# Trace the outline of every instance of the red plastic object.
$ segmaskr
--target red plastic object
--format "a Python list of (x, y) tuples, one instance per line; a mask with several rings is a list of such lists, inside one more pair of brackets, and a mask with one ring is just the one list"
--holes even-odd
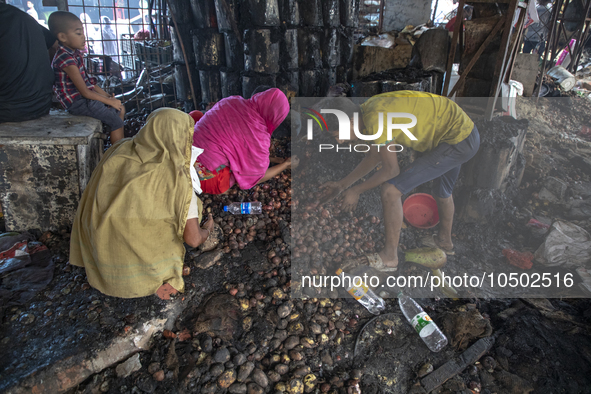
[(438, 208), (435, 200), (431, 195), (423, 193), (417, 193), (408, 197), (403, 204), (403, 211), (404, 217), (408, 223), (414, 227), (425, 229), (431, 228), (438, 224), (439, 220)]
[(542, 229), (546, 229), (546, 230), (550, 228), (550, 226), (537, 220), (532, 218), (528, 221), (527, 226)]
[(189, 114), (194, 120), (196, 124), (204, 115), (201, 111), (195, 110), (189, 113)]
[(532, 260), (534, 256), (528, 252), (524, 252), (526, 253), (516, 251), (511, 249), (503, 249), (502, 254), (508, 259), (509, 263), (519, 268), (524, 269), (530, 269), (534, 266)]

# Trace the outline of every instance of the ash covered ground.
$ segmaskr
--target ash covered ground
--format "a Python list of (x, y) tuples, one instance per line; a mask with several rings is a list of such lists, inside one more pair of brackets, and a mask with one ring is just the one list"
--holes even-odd
[[(315, 222), (303, 231), (301, 225), (294, 226), (291, 207), (305, 207), (316, 200), (319, 184), (345, 176), (361, 158), (333, 157), (322, 171), (317, 171), (315, 157), (310, 154), (292, 174), (288, 173), (249, 191), (232, 190), (228, 196), (204, 196), (205, 208), (212, 211), (224, 235), (215, 251), (188, 250), (185, 263), (190, 270), (184, 281), (192, 301), (177, 320), (173, 329), (153, 336), (150, 350), (140, 352), (133, 364), (138, 368), (127, 376), (120, 365), (114, 365), (84, 381), (69, 393), (291, 393), (314, 392), (345, 393), (421, 393), (420, 379), (458, 356), (482, 337), (494, 337), (494, 344), (485, 355), (436, 389), (434, 393), (587, 393), (591, 387), (591, 335), (591, 303), (586, 298), (538, 299), (516, 297), (499, 299), (462, 294), (460, 299), (426, 298), (418, 300), (446, 334), (450, 343), (441, 353), (431, 353), (403, 317), (394, 298), (386, 299), (387, 310), (377, 319), (342, 291), (329, 300), (309, 293), (303, 298), (291, 298), (293, 269), (316, 273), (340, 263), (339, 256), (354, 257), (379, 250), (384, 239), (379, 192), (364, 193), (354, 215), (339, 213), (338, 202), (307, 211)], [(495, 267), (508, 264), (501, 251), (506, 248), (534, 252), (544, 239), (525, 224), (532, 218), (549, 223), (559, 218), (591, 230), (591, 145), (581, 131), (588, 123), (589, 101), (569, 97), (570, 104), (518, 102), (518, 114), (529, 121), (524, 153), (526, 164), (522, 182), (494, 195), (495, 214), (480, 223), (454, 222), (455, 256), (450, 256), (446, 266), (460, 273), (481, 266)], [(83, 270), (68, 264), (68, 228), (44, 235), (42, 239), (52, 250), (56, 264), (54, 281), (27, 304), (5, 310), (1, 327), (0, 387), (12, 386), (27, 375), (65, 357), (85, 351), (97, 351), (150, 317), (156, 317), (167, 303), (154, 296), (135, 300), (123, 300), (105, 296), (89, 287)], [(220, 211), (227, 202), (261, 200), (266, 208), (262, 215), (230, 216)], [(558, 177), (569, 184), (563, 199), (551, 202), (539, 197), (548, 176)], [(432, 231), (408, 227), (401, 232), (401, 250), (420, 247), (420, 238)], [(286, 158), (297, 141), (275, 140), (271, 154)], [(402, 272), (426, 274), (424, 267), (402, 262)], [(466, 191), (466, 179), (461, 178), (455, 193)], [(484, 138), (484, 146), (498, 135)], [(402, 166), (411, 158), (402, 154)], [(301, 189), (296, 177), (303, 176)], [(430, 192), (428, 186), (415, 191)]]

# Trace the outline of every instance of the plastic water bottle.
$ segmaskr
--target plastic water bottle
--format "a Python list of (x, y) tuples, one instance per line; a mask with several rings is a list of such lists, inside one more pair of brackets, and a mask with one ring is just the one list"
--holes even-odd
[(343, 272), (341, 268), (336, 271), (336, 275), (340, 276), (346, 291), (369, 311), (373, 314), (378, 315), (385, 309), (385, 304), (384, 300), (370, 289), (361, 281), (355, 281), (353, 277)]
[(242, 203), (234, 202), (229, 205), (224, 207), (224, 212), (228, 212), (232, 214), (262, 214), (262, 202), (246, 202)]
[(434, 352), (438, 352), (448, 344), (447, 338), (433, 321), (416, 301), (400, 292), (398, 295), (399, 304), (401, 311), (417, 332), (429, 349)]

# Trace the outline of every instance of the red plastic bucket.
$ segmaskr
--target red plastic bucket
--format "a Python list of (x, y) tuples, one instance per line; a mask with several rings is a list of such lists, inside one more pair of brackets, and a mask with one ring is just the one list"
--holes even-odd
[(439, 223), (439, 217), (437, 204), (435, 199), (431, 195), (423, 193), (417, 193), (409, 196), (403, 203), (403, 212), (405, 220), (414, 227), (424, 229), (428, 229), (433, 227)]

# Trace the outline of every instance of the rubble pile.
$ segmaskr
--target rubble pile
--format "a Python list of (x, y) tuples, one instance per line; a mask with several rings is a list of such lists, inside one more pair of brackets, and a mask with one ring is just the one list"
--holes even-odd
[(394, 69), (386, 71), (374, 73), (359, 78), (359, 80), (352, 82), (351, 93), (351, 97), (370, 97), (377, 94), (395, 91), (404, 90), (423, 91), (433, 93), (435, 90), (432, 80), (432, 74), (417, 68), (408, 67), (404, 69)]
[[(212, 248), (189, 249), (185, 259), (186, 290), (171, 301), (184, 303), (177, 319), (153, 336), (150, 344), (110, 363), (106, 369), (92, 373), (83, 383), (69, 389), (69, 393), (174, 393), (185, 392), (218, 393), (424, 393), (430, 380), (441, 379), (434, 393), (527, 393), (545, 390), (583, 392), (591, 385), (587, 372), (591, 367), (591, 343), (587, 327), (591, 321), (591, 306), (587, 299), (518, 299), (481, 299), (462, 292), (461, 299), (422, 299), (418, 300), (447, 336), (451, 344), (439, 353), (430, 353), (397, 308), (395, 300), (386, 300), (387, 310), (376, 318), (340, 289), (331, 300), (313, 291), (303, 291), (302, 298), (293, 298), (297, 274), (328, 274), (345, 259), (380, 250), (383, 228), (379, 191), (364, 193), (354, 214), (340, 212), (338, 199), (321, 207), (319, 186), (326, 181), (340, 179), (355, 167), (362, 155), (342, 156), (326, 157), (310, 154), (292, 174), (286, 173), (245, 192), (234, 187), (226, 196), (203, 196), (205, 210), (214, 214), (220, 240)], [(108, 297), (89, 287), (83, 269), (67, 264), (68, 228), (60, 232), (35, 235), (54, 252), (55, 270), (53, 282), (29, 303), (7, 309), (0, 324), (0, 342), (4, 356), (0, 362), (1, 391), (59, 361), (86, 352), (88, 360), (118, 339), (140, 332), (147, 322), (165, 318), (164, 310), (172, 304), (155, 296), (129, 300)], [(547, 225), (577, 207), (577, 224), (589, 230), (591, 214), (573, 201), (586, 201), (591, 195), (590, 172), (582, 165), (591, 153), (587, 142), (574, 133), (578, 114), (568, 135), (554, 134), (548, 125), (551, 106), (544, 117), (531, 116), (524, 153), (527, 163), (522, 183), (496, 207), (496, 214), (483, 223), (456, 222), (453, 230), (457, 256), (448, 256), (448, 270), (471, 273), (478, 261), (478, 269), (509, 265), (501, 251), (506, 248), (534, 252), (545, 239), (540, 227), (527, 226), (531, 218)], [(229, 202), (261, 201), (265, 209), (262, 215), (231, 215), (221, 211)], [(408, 227), (402, 231), (401, 249), (417, 248), (426, 231)], [(273, 140), (271, 155), (282, 159), (295, 150), (288, 139)], [(481, 346), (466, 367), (450, 372), (443, 367), (474, 350)], [(401, 262), (401, 273), (423, 275), (428, 271), (422, 266)], [(557, 195), (558, 201), (541, 200), (543, 186)], [(564, 191), (548, 180), (548, 176), (560, 179), (567, 185)], [(402, 166), (410, 158), (401, 154)]]

